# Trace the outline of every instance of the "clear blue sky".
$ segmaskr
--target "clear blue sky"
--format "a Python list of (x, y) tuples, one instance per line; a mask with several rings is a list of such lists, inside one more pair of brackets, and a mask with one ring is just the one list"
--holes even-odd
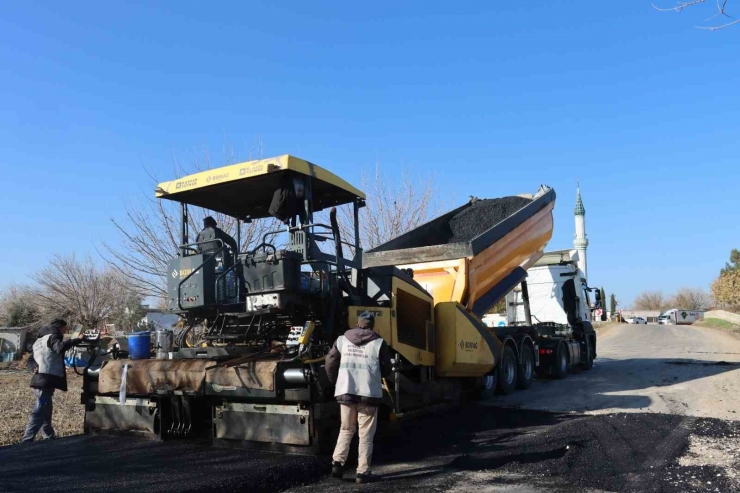
[(92, 252), (102, 239), (116, 239), (109, 217), (121, 217), (124, 201), (139, 202), (149, 192), (145, 166), (164, 179), (171, 178), (173, 156), (186, 162), (197, 149), (208, 149), (219, 166), (225, 141), (244, 157), (260, 138), (267, 156), (290, 153), (318, 163), (358, 184), (361, 169), (379, 162), (389, 171), (405, 166), (414, 172), (434, 174), (444, 198), (490, 197), (535, 191), (542, 182), (557, 189), (556, 230), (550, 249), (572, 246), (575, 183), (580, 178), (587, 215), (590, 281), (618, 295), (625, 305), (645, 288), (671, 291), (684, 284), (707, 288), (734, 247), (740, 247), (738, 204), (740, 121), (740, 26), (713, 33), (693, 28), (712, 12), (702, 8), (677, 14), (655, 12), (648, 0), (624, 2), (449, 2), (446, 7), (434, 2), (146, 2), (0, 2), (0, 205), (7, 238), (0, 248), (0, 286), (23, 281), (55, 252)]

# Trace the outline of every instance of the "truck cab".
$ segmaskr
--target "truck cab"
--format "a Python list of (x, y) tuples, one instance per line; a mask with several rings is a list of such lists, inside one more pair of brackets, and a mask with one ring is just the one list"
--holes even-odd
[[(576, 250), (544, 252), (527, 270), (527, 278), (506, 294), (506, 314), (488, 315), (483, 319), (493, 333), (512, 349), (517, 359), (516, 364), (501, 364), (497, 370), (498, 390), (506, 395), (516, 388), (527, 388), (530, 377), (523, 379), (521, 375), (530, 375), (534, 370), (541, 376), (565, 377), (569, 368), (590, 369), (596, 356), (596, 334), (592, 326), (592, 308), (589, 296), (589, 290), (582, 272), (578, 266), (578, 254)], [(534, 350), (533, 365), (528, 361), (530, 349)]]
[[(529, 294), (529, 306), (533, 323), (551, 323), (569, 325), (575, 320), (579, 319), (583, 322), (592, 323), (592, 313), (588, 288), (582, 272), (578, 267), (578, 250), (565, 250), (561, 251), (547, 252), (528, 270), (527, 282)], [(507, 295), (507, 317), (508, 325), (524, 325), (526, 321), (521, 288), (516, 288)]]

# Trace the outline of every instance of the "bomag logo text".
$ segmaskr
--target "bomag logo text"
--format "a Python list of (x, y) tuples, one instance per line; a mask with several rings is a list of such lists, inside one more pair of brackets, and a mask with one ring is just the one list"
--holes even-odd
[(180, 269), (179, 272), (179, 277), (182, 278), (187, 276), (193, 271), (192, 267), (191, 269)]
[(381, 317), (382, 317), (382, 311), (381, 311), (358, 309), (357, 311), (357, 315), (358, 317), (363, 313), (367, 311), (368, 312), (374, 315), (376, 318)]
[(240, 168), (239, 172), (239, 176), (244, 176), (259, 173), (263, 171), (264, 167), (262, 164), (257, 164), (259, 165), (255, 165), (244, 167), (245, 168)]
[(181, 181), (176, 184), (176, 189), (180, 189), (186, 187), (193, 186), (197, 184), (197, 178), (193, 179)]
[(462, 350), (477, 350), (478, 348), (478, 342), (468, 341), (461, 341), (459, 345)]
[(215, 175), (207, 178), (207, 182), (216, 181), (224, 179), (229, 177), (229, 173), (222, 173), (224, 174)]

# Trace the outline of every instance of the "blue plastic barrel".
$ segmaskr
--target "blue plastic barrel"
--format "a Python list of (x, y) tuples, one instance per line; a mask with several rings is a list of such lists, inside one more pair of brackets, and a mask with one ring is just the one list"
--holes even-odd
[(151, 355), (151, 332), (147, 331), (142, 332), (135, 332), (128, 334), (129, 358), (132, 359), (150, 359)]

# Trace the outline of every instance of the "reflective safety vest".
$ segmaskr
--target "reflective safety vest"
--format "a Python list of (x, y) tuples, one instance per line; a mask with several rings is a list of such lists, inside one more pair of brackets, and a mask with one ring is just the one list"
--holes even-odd
[(362, 346), (357, 346), (342, 336), (337, 339), (337, 348), (341, 354), (341, 358), (335, 390), (335, 397), (347, 394), (358, 396), (374, 398), (382, 398), (382, 381), (379, 354), (383, 342), (382, 338), (375, 339)]
[(64, 356), (53, 351), (48, 345), (51, 334), (42, 337), (35, 341), (33, 348), (33, 357), (38, 366), (38, 373), (52, 375), (60, 377), (65, 377)]

